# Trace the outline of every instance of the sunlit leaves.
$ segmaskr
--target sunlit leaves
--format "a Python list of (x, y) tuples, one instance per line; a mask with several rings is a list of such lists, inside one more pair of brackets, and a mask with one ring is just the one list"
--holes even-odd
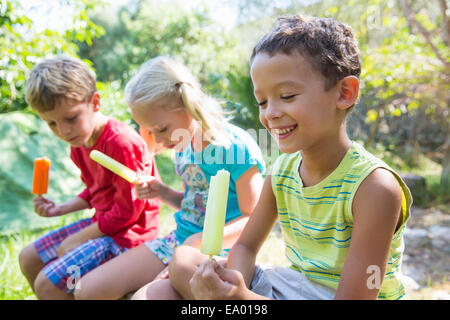
[(24, 87), (29, 71), (36, 62), (45, 57), (57, 54), (64, 53), (76, 56), (78, 50), (73, 40), (91, 42), (92, 38), (101, 35), (103, 28), (95, 25), (88, 17), (88, 11), (101, 2), (86, 0), (70, 1), (71, 5), (77, 6), (77, 13), (73, 18), (76, 23), (69, 25), (67, 30), (63, 31), (54, 30), (47, 28), (37, 33), (32, 22), (18, 0), (1, 0), (0, 5), (0, 109), (0, 113), (28, 108), (24, 96)]

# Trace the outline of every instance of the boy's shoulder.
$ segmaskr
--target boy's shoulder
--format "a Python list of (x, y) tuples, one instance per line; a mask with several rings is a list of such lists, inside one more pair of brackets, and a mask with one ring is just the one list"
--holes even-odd
[(372, 204), (376, 206), (377, 199), (383, 199), (384, 203), (390, 199), (392, 203), (401, 203), (406, 219), (409, 213), (409, 208), (412, 203), (412, 197), (408, 187), (402, 179), (399, 173), (382, 160), (368, 151), (361, 145), (354, 142), (352, 147), (353, 149), (350, 158), (353, 158), (351, 169), (354, 173), (361, 172), (360, 182), (357, 186), (358, 193), (354, 195), (356, 201), (359, 197), (362, 203)]
[(346, 167), (350, 170), (363, 170), (363, 168), (367, 168), (369, 171), (371, 168), (382, 167), (387, 169), (390, 171), (394, 171), (387, 163), (367, 150), (364, 146), (354, 141), (345, 158), (348, 164)]
[(109, 118), (105, 134), (106, 132), (105, 138), (111, 141), (115, 141), (123, 143), (132, 143), (136, 142), (141, 143), (143, 140), (137, 131), (129, 125), (123, 122), (113, 118)]
[(106, 126), (105, 127), (104, 131), (96, 144), (96, 148), (105, 150), (110, 152), (107, 154), (113, 154), (118, 152), (127, 150), (134, 153), (137, 148), (140, 152), (144, 152), (146, 148), (146, 143), (137, 131), (129, 125), (125, 123), (113, 118), (109, 118)]

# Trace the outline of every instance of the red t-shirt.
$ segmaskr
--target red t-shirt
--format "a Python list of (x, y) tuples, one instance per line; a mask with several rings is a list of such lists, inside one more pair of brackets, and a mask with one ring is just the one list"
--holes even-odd
[(139, 200), (134, 185), (90, 159), (89, 154), (94, 149), (102, 152), (135, 171), (140, 175), (151, 175), (160, 180), (154, 157), (149, 153), (145, 141), (134, 129), (119, 121), (111, 118), (107, 123), (100, 136), (93, 147), (87, 148), (83, 146), (78, 148), (71, 147), (71, 158), (75, 164), (81, 171), (81, 178), (87, 188), (77, 196), (88, 202), (91, 208), (95, 208), (95, 213), (91, 220), (98, 223), (99, 230), (114, 239), (120, 245), (127, 248), (133, 247), (157, 237), (158, 233), (160, 203), (159, 199)]

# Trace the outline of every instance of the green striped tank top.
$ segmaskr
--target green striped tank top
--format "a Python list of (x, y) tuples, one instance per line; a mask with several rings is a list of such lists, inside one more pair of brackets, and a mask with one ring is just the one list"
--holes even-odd
[(309, 187), (303, 187), (298, 171), (301, 160), (300, 152), (281, 155), (275, 162), (272, 168), (272, 187), (276, 200), (279, 218), (285, 245), (285, 253), (288, 259), (292, 264), (292, 268), (301, 272), (311, 280), (332, 288), (337, 289), (351, 240), (353, 224), (352, 203), (355, 194), (362, 181), (376, 168), (385, 168), (394, 174), (403, 190), (402, 205), (402, 224), (393, 236), (391, 248), (384, 279), (379, 294), (378, 299), (400, 299), (405, 297), (405, 289), (400, 279), (401, 275), (401, 264), (404, 247), (403, 236), (405, 225), (410, 215), (410, 207), (412, 203), (412, 198), (409, 190), (398, 174), (385, 163), (368, 152), (360, 145), (353, 142), (340, 164), (329, 176), (316, 185)]

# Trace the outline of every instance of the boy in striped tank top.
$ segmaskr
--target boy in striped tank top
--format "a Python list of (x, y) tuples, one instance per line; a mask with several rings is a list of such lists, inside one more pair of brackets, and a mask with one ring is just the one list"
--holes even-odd
[[(200, 265), (188, 285), (173, 282), (176, 289), (186, 297), (202, 299), (398, 299), (406, 297), (400, 270), (403, 250), (403, 233), (409, 216), (412, 199), (408, 189), (397, 173), (348, 137), (346, 130), (346, 117), (357, 101), (359, 90), (360, 61), (358, 44), (351, 27), (330, 19), (294, 16), (280, 18), (278, 26), (259, 41), (253, 51), (251, 59), (251, 75), (260, 112), (260, 121), (276, 140), (283, 154), (277, 159), (267, 177), (258, 203), (239, 239), (231, 250), (226, 264), (209, 261)], [(292, 265), (288, 268), (276, 267), (264, 270), (255, 265), (256, 256), (278, 217), (285, 244), (285, 254)]]

